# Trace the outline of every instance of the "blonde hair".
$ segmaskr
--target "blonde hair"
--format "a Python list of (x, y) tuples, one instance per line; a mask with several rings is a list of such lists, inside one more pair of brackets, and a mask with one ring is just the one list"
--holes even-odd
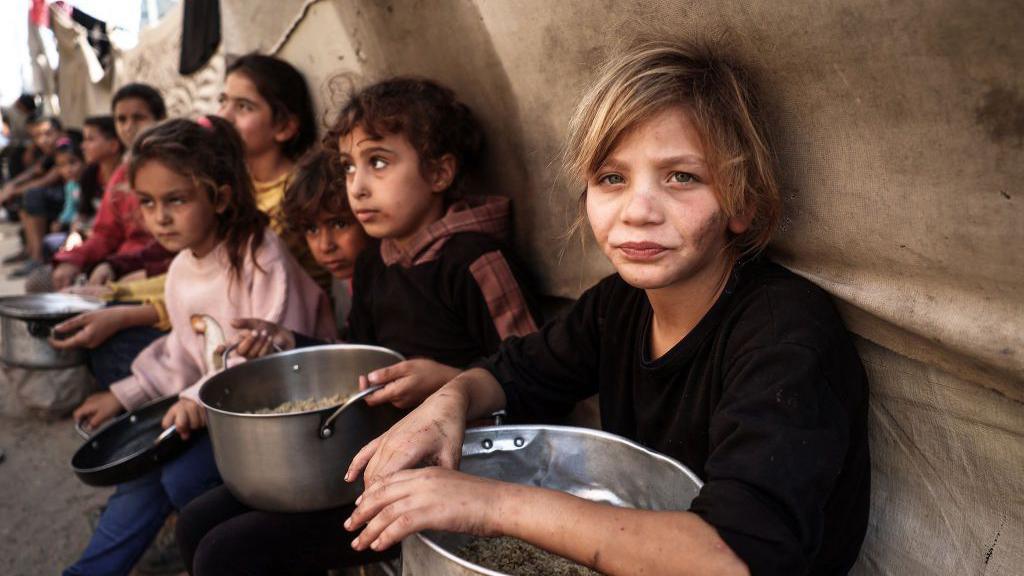
[(672, 106), (681, 106), (686, 109), (698, 132), (710, 173), (710, 179), (724, 214), (729, 218), (738, 216), (750, 218), (751, 223), (747, 230), (731, 239), (729, 247), (739, 257), (755, 255), (766, 246), (779, 219), (781, 203), (774, 162), (749, 77), (743, 70), (719, 56), (707, 45), (653, 41), (641, 44), (606, 62), (599, 71), (597, 80), (580, 101), (571, 119), (563, 161), (565, 169), (574, 181), (586, 181), (603, 163), (624, 135), (644, 121)]

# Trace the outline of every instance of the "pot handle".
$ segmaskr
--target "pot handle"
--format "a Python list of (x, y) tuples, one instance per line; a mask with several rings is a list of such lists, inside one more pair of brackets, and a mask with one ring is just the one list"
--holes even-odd
[(84, 439), (88, 441), (91, 437), (90, 433), (84, 428), (84, 424), (85, 420), (75, 420), (75, 431)]
[(324, 421), (319, 430), (319, 437), (322, 439), (329, 439), (333, 434), (335, 419), (349, 406), (355, 402), (383, 388), (386, 385), (375, 385), (363, 390), (340, 406)]
[(29, 320), (26, 321), (29, 334), (37, 338), (45, 339), (54, 334), (53, 327), (54, 325), (48, 322)]
[[(238, 344), (237, 342), (225, 347), (221, 355), (222, 365), (221, 371), (226, 370), (228, 366), (228, 358), (233, 351), (237, 348)], [(272, 342), (272, 346), (276, 354), (285, 351), (276, 342)]]
[(173, 436), (176, 436), (176, 428), (173, 424), (168, 427), (164, 429), (154, 442), (154, 446), (158, 446)]

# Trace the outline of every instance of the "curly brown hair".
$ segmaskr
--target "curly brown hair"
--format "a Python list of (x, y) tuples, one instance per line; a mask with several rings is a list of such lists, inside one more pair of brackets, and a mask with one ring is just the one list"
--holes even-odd
[(218, 215), (216, 237), (225, 242), (232, 271), (240, 276), (247, 244), (254, 259), (256, 251), (263, 241), (264, 231), (269, 222), (269, 217), (257, 208), (253, 185), (245, 163), (244, 144), (231, 122), (215, 116), (204, 116), (198, 122), (186, 119), (173, 119), (162, 122), (148, 129), (137, 138), (130, 151), (128, 173), (130, 185), (134, 188), (137, 170), (147, 162), (157, 161), (174, 171), (192, 179), (196, 185), (207, 189), (211, 202), (215, 201), (217, 190), (226, 185), (231, 189), (231, 198), (225, 210)]
[(356, 221), (348, 202), (344, 175), (337, 170), (336, 163), (332, 162), (329, 154), (321, 149), (317, 148), (310, 151), (299, 160), (285, 191), (282, 208), (288, 227), (295, 232), (302, 233), (315, 224), (319, 218), (324, 213), (347, 220)]
[(421, 174), (426, 174), (433, 163), (450, 153), (455, 159), (457, 168), (454, 179), (444, 194), (446, 205), (468, 194), (468, 181), (479, 167), (484, 147), (484, 133), (478, 121), (468, 106), (459, 100), (452, 90), (428, 79), (409, 77), (396, 77), (376, 83), (353, 94), (339, 112), (334, 124), (324, 137), (324, 148), (338, 151), (340, 139), (360, 127), (372, 137), (379, 137), (385, 134), (400, 134), (406, 137), (419, 156)]

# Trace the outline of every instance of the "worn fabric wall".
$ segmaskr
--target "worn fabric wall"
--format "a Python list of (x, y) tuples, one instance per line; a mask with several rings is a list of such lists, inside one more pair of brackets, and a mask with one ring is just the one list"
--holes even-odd
[[(572, 297), (611, 270), (593, 245), (563, 239), (579, 191), (557, 176), (558, 154), (569, 114), (598, 64), (624, 40), (639, 35), (711, 39), (751, 67), (762, 82), (784, 175), (786, 215), (772, 255), (832, 292), (857, 340), (872, 382), (871, 430), (875, 484), (871, 524), (858, 574), (1013, 574), (1024, 561), (1024, 501), (1020, 473), (1024, 459), (1024, 196), (1024, 79), (1019, 68), (1024, 60), (1024, 10), (1013, 0), (812, 1), (756, 2), (729, 0), (714, 3), (661, 0), (632, 4), (590, 0), (530, 0), (338, 1), (288, 0), (258, 3), (223, 0), (225, 50), (229, 56), (260, 48), (289, 59), (307, 74), (325, 119), (349, 82), (360, 84), (394, 74), (424, 74), (454, 87), (478, 113), (489, 131), (491, 161), (482, 187), (515, 198), (517, 242), (549, 294)], [(166, 53), (174, 40), (167, 37), (159, 46)]]

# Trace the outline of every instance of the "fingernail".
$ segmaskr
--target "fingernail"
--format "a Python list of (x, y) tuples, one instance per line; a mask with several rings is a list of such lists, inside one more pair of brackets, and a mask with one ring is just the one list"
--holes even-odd
[(379, 539), (378, 539), (371, 543), (370, 547), (374, 550), (379, 550), (381, 544)]
[(376, 384), (379, 379), (379, 377), (377, 373), (376, 372), (372, 372), (367, 375), (367, 380), (371, 383)]
[(351, 545), (353, 549), (357, 549), (358, 551), (360, 544), (360, 540), (358, 536), (357, 538), (352, 541)]
[(344, 523), (343, 525), (346, 529), (351, 530), (352, 523), (352, 519), (350, 516)]
[(362, 501), (363, 495), (359, 495), (355, 501), (355, 505), (357, 506), (360, 505), (361, 501)]
[(344, 476), (344, 480), (347, 482), (351, 482), (353, 474), (349, 471), (350, 472), (346, 472)]

